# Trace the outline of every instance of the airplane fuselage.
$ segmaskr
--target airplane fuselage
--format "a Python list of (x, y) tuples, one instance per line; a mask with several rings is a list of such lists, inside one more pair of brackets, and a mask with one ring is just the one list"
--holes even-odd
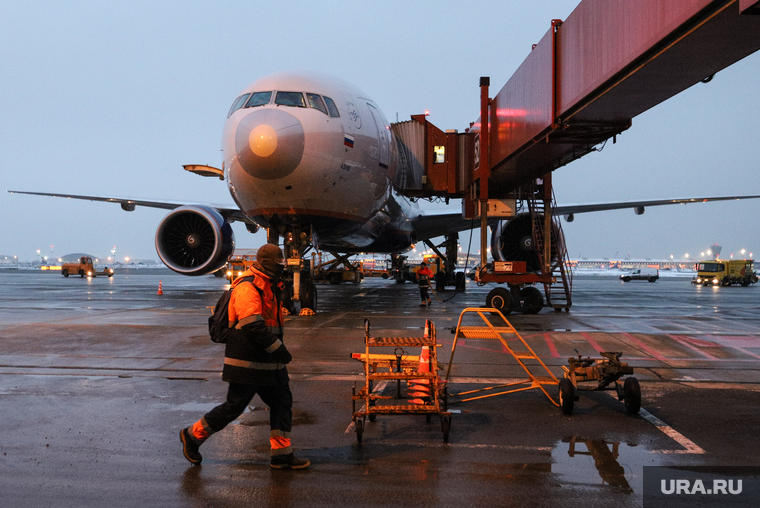
[(376, 104), (358, 89), (339, 79), (309, 74), (283, 73), (264, 77), (247, 86), (233, 104), (225, 124), (223, 138), (224, 170), (231, 195), (242, 211), (260, 226), (281, 232), (290, 227), (305, 232), (320, 249), (344, 252), (399, 252), (409, 248), (414, 239), (411, 221), (420, 214), (419, 208), (394, 191), (392, 182), (397, 163), (396, 142), (388, 122)]

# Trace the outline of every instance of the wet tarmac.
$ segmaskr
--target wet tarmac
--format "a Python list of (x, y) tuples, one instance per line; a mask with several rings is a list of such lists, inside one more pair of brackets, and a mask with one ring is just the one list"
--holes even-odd
[[(448, 329), (455, 326), (463, 308), (481, 306), (489, 289), (468, 281), (466, 294), (440, 293), (430, 308), (419, 308), (417, 287), (370, 278), (358, 285), (319, 285), (319, 314), (309, 317), (288, 317), (285, 341), (295, 358), (289, 367), (295, 400), (293, 443), (300, 455), (312, 459), (312, 467), (304, 471), (278, 471), (268, 468), (268, 411), (257, 397), (243, 416), (202, 445), (203, 466), (192, 466), (183, 458), (177, 432), (223, 400), (227, 385), (219, 379), (224, 348), (209, 341), (205, 322), (225, 283), (225, 279), (183, 277), (161, 269), (119, 272), (112, 278), (66, 279), (55, 273), (1, 270), (0, 279), (0, 494), (3, 506), (159, 506), (163, 507), (310, 506), (556, 506), (579, 502), (587, 506), (642, 506), (642, 467), (653, 465), (759, 465), (757, 419), (760, 393), (760, 287), (703, 288), (691, 285), (688, 278), (662, 278), (656, 283), (622, 283), (610, 276), (576, 276), (572, 312), (509, 316), (509, 320), (557, 377), (573, 352), (597, 356), (595, 351), (622, 351), (642, 386), (642, 412), (632, 417), (611, 392), (583, 392), (572, 416), (564, 415), (538, 390), (449, 405), (453, 413), (449, 443), (444, 443), (439, 420), (407, 415), (380, 416), (367, 424), (360, 445), (352, 424), (351, 387), (363, 384), (362, 365), (349, 356), (364, 349), (363, 320), (369, 318), (373, 336), (421, 336), (426, 317), (436, 324), (440, 362), (448, 364), (453, 338)], [(452, 392), (511, 382), (525, 374), (498, 341), (467, 339), (458, 343), (452, 367)], [(164, 295), (156, 295), (160, 280)]]

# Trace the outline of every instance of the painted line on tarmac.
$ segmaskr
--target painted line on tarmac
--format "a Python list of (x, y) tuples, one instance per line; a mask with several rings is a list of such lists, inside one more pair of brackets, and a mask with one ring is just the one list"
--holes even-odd
[[(371, 393), (381, 393), (389, 383), (388, 379), (377, 384)], [(351, 422), (348, 426), (345, 432), (347, 434), (355, 430), (355, 423), (352, 418)], [(364, 412), (366, 409), (366, 402), (359, 410), (358, 412)]]
[(662, 421), (644, 409), (642, 408), (639, 412), (640, 415), (669, 437), (674, 440), (684, 448), (684, 450), (652, 450), (651, 453), (672, 454), (702, 454), (706, 453), (703, 449)]

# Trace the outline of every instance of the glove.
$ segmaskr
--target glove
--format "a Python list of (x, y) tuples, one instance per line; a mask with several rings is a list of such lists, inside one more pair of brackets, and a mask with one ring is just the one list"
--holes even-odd
[(273, 357), (278, 363), (287, 364), (292, 360), (292, 356), (287, 349), (283, 343), (278, 349), (271, 353)]

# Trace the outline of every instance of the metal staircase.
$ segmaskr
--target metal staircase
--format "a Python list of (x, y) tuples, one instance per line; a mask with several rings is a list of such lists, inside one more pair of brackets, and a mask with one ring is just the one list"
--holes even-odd
[[(544, 282), (544, 287), (547, 307), (552, 307), (556, 312), (568, 311), (572, 305), (572, 272), (569, 268), (569, 258), (560, 221), (552, 216), (551, 225), (551, 257), (549, 265), (551, 274), (551, 282)], [(527, 202), (531, 216), (533, 228), (533, 244), (542, 270), (545, 265), (544, 260), (545, 203), (542, 195), (543, 191), (533, 182)], [(552, 190), (551, 208), (556, 207), (556, 201)]]

